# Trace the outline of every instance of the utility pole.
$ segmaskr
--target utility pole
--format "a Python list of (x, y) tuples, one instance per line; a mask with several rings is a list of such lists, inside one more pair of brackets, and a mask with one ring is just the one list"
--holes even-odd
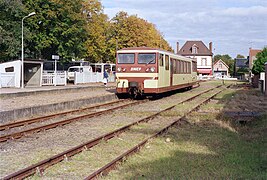
[(24, 18), (25, 19), (28, 17), (32, 16), (36, 14), (37, 13), (33, 12), (31, 13), (26, 16), (22, 18), (22, 40), (21, 55), (21, 87), (23, 90), (24, 86), (24, 45), (23, 30), (24, 30), (23, 27), (24, 23), (23, 25)]

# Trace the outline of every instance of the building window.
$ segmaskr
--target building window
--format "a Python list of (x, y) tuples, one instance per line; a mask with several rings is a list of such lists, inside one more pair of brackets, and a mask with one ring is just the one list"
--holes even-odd
[(197, 50), (197, 46), (194, 44), (192, 47), (192, 54), (197, 54), (198, 53)]
[(219, 67), (221, 70), (222, 68), (222, 64), (220, 62)]
[(201, 61), (201, 65), (203, 66), (207, 66), (207, 58), (202, 58)]
[(5, 72), (14, 72), (14, 67), (7, 67), (6, 69), (5, 67)]

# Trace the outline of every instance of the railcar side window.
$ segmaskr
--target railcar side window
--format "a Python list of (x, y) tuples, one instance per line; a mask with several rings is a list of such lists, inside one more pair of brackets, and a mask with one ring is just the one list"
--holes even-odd
[(169, 70), (169, 56), (167, 55), (165, 55), (165, 70)]
[(135, 54), (131, 53), (132, 54), (121, 53), (123, 54), (118, 54), (118, 64), (134, 64)]
[(163, 59), (163, 54), (159, 54), (159, 66), (163, 66), (163, 61), (164, 57)]
[(181, 74), (185, 73), (184, 72), (184, 67), (183, 63), (185, 62), (181, 61), (180, 62), (180, 66)]
[(177, 74), (180, 74), (180, 60), (177, 60), (176, 63)]
[(154, 53), (139, 53), (138, 56), (138, 64), (155, 64), (156, 62), (156, 54)]
[(176, 74), (176, 60), (174, 59), (172, 59), (173, 67), (173, 73)]
[(180, 61), (179, 59), (177, 63), (178, 70), (178, 74), (182, 73), (181, 72), (181, 70), (180, 66), (181, 68)]
[(191, 74), (191, 62), (188, 63), (189, 71), (188, 73)]
[(193, 72), (197, 72), (197, 63), (196, 62), (192, 62), (193, 64)]

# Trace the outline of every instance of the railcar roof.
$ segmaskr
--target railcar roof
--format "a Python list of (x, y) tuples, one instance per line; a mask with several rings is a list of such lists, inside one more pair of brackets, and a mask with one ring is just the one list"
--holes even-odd
[(130, 47), (128, 48), (124, 48), (120, 50), (162, 50), (158, 48), (144, 47)]
[(167, 53), (171, 55), (177, 56), (178, 57), (183, 60), (187, 60), (196, 61), (191, 58), (179, 55), (172, 52), (167, 51), (162, 49), (157, 48), (145, 47), (130, 47), (128, 48), (124, 48), (117, 51), (118, 53), (122, 53), (128, 51), (138, 51), (142, 52), (147, 51), (157, 51)]

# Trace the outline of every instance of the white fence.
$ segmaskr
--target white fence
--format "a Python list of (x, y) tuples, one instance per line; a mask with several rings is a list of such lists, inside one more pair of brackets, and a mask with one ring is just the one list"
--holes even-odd
[(55, 85), (53, 86), (60, 85), (64, 85), (64, 87), (67, 83), (67, 75), (66, 71), (62, 72), (56, 72), (58, 73), (50, 72), (44, 72), (42, 76), (42, 85), (47, 86), (48, 86)]
[(15, 79), (15, 73), (13, 72), (7, 72), (5, 73), (0, 73), (0, 88), (3, 87), (14, 87), (16, 86)]
[(203, 75), (205, 76), (200, 75), (196, 77), (198, 78), (196, 79), (201, 80), (209, 80), (215, 78), (213, 76), (209, 75)]
[(266, 78), (265, 80), (265, 72), (261, 72), (260, 75), (260, 79), (259, 79), (261, 82), (259, 88), (262, 88), (263, 92), (267, 91), (265, 89)]
[[(75, 72), (74, 77), (74, 84), (88, 83), (93, 82), (102, 82), (103, 80), (103, 73), (99, 72), (94, 72), (88, 71), (90, 72)], [(110, 74), (108, 78), (108, 82), (115, 82), (115, 74)]]

